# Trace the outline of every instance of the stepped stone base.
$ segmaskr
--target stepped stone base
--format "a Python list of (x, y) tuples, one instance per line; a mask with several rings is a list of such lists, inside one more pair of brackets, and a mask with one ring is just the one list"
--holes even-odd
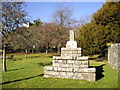
[(78, 79), (82, 80), (95, 81), (95, 76), (96, 78), (95, 73), (95, 68), (65, 68), (51, 67), (45, 67), (44, 70), (44, 77), (49, 78), (59, 78), (74, 79)]
[(49, 78), (59, 78), (74, 79), (86, 80), (91, 81), (95, 81), (96, 79), (96, 69), (94, 68), (89, 68), (89, 64), (88, 57), (81, 57), (81, 48), (77, 48), (77, 43), (78, 42), (74, 41), (74, 31), (72, 30), (70, 30), (70, 41), (67, 42), (66, 47), (67, 48), (61, 48), (61, 56), (53, 56), (54, 61), (53, 59), (52, 63), (53, 61), (53, 66), (51, 67), (44, 67), (44, 77)]
[(49, 78), (59, 78), (74, 79), (78, 79), (83, 80), (94, 81), (96, 80), (95, 76), (96, 78), (96, 73), (95, 75), (96, 69), (94, 68), (89, 68), (89, 64), (88, 57), (75, 57), (77, 58), (73, 57), (68, 57), (64, 58), (59, 56), (58, 58), (58, 56), (54, 56), (53, 58), (54, 60), (52, 61), (53, 65), (54, 66), (48, 67), (44, 67), (44, 77)]

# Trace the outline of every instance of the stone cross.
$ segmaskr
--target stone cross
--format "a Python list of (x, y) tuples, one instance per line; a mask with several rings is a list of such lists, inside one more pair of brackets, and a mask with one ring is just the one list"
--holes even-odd
[(70, 41), (74, 41), (74, 30), (70, 30)]

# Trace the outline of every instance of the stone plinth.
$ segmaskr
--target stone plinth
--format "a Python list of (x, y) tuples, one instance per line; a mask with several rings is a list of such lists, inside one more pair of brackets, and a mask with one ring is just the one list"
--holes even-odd
[(74, 31), (72, 30), (70, 30), (70, 41), (67, 42), (66, 47), (67, 48), (61, 48), (61, 56), (53, 56), (52, 66), (50, 67), (44, 67), (44, 77), (49, 78), (59, 78), (74, 79), (86, 80), (91, 81), (95, 81), (96, 79), (96, 69), (94, 68), (89, 68), (89, 64), (88, 57), (82, 57), (81, 54), (82, 56), (81, 52), (81, 48), (77, 48), (77, 43), (78, 42), (74, 41)]
[(110, 44), (112, 45), (108, 47), (108, 63), (114, 68), (112, 69), (116, 69), (119, 73), (120, 71), (120, 43), (115, 43), (117, 44)]
[(77, 42), (75, 41), (68, 41), (66, 44), (66, 48), (77, 48)]
[(96, 74), (95, 73), (95, 68), (76, 68), (70, 67), (72, 68), (68, 67), (64, 68), (66, 67), (63, 68), (59, 67), (45, 67), (44, 70), (44, 77), (49, 78), (59, 78), (74, 79), (78, 79), (82, 80), (95, 81)]
[(61, 48), (61, 57), (65, 58), (68, 57), (81, 57), (81, 48)]

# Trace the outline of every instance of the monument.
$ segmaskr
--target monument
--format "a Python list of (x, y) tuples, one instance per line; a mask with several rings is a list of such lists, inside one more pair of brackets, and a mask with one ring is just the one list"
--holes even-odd
[(53, 66), (45, 67), (44, 68), (44, 77), (49, 78), (59, 78), (74, 79), (86, 80), (91, 81), (95, 81), (96, 79), (96, 69), (94, 68), (89, 68), (89, 64), (88, 57), (85, 57), (81, 56), (81, 48), (77, 48), (77, 43), (74, 39), (74, 30), (70, 30), (70, 41), (67, 41), (66, 46), (66, 48), (61, 48), (61, 56), (53, 56), (53, 62), (52, 60)]

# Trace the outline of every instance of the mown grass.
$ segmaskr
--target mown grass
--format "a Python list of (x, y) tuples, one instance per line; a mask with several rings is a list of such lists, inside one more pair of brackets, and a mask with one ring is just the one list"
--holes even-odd
[[(78, 80), (68, 79), (48, 78), (44, 78), (43, 76), (44, 72), (43, 68), (46, 66), (51, 66), (52, 64), (52, 58), (49, 58), (53, 56), (51, 55), (57, 55), (55, 54), (32, 54), (28, 55), (28, 59), (26, 59), (24, 58), (24, 54), (14, 54), (14, 59), (12, 60), (8, 60), (7, 63), (7, 70), (6, 72), (2, 72), (2, 87), (5, 88), (118, 88), (118, 74), (115, 69), (114, 71), (112, 68), (107, 62), (108, 61), (96, 62), (93, 60), (90, 61), (90, 66), (93, 67), (97, 67), (99, 70), (100, 71), (96, 73), (100, 74), (97, 76), (99, 77), (97, 81), (93, 82), (95, 81)], [(1, 63), (2, 63), (2, 59), (0, 62)]]

